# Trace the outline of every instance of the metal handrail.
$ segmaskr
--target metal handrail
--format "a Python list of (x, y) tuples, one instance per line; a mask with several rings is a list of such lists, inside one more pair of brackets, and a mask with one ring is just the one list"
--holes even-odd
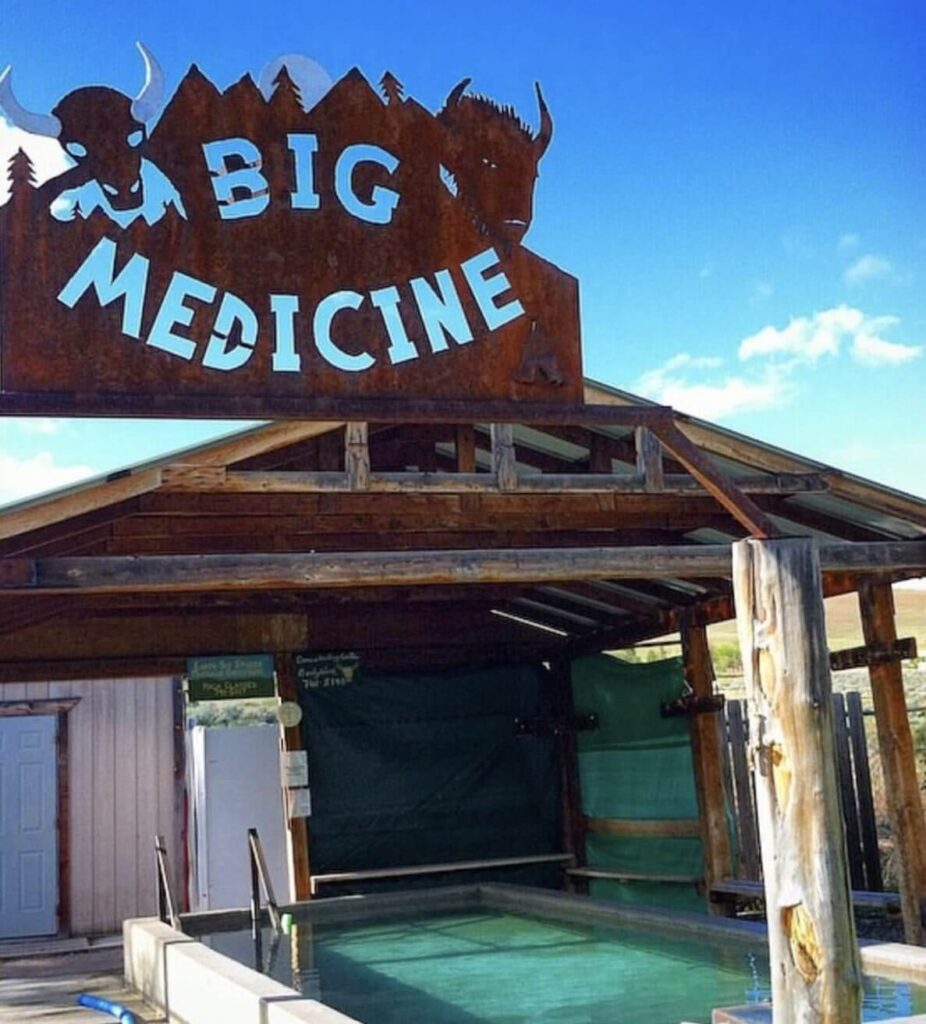
[(261, 885), (263, 888), (266, 906), (274, 931), (278, 934), (282, 933), (282, 922), (266, 863), (262, 846), (257, 829), (252, 827), (248, 831), (248, 842), (251, 878), (251, 905), (252, 931), (258, 931), (261, 904), (260, 895)]
[(171, 925), (176, 930), (182, 931), (181, 923), (178, 911), (171, 878), (166, 846), (162, 834), (155, 834), (156, 875), (157, 883), (157, 904), (158, 916), (160, 920)]

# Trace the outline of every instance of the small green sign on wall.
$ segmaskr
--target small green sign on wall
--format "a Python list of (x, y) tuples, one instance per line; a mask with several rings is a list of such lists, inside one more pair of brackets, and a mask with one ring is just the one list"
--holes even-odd
[(237, 655), (225, 656), (194, 657), (187, 660), (187, 693), (189, 701), (243, 699), (275, 696), (274, 659), (272, 655)]

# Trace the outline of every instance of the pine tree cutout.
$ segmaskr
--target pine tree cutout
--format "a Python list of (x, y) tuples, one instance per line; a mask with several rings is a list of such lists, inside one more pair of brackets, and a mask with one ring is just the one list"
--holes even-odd
[(270, 103), (279, 110), (287, 110), (300, 114), (304, 113), (304, 108), (300, 89), (292, 78), (285, 63), (280, 69), (273, 81), (274, 90), (271, 95)]
[(7, 174), (10, 185), (11, 193), (15, 193), (27, 187), (35, 188), (36, 180), (33, 165), (28, 155), (23, 149), (19, 148), (9, 161)]
[(399, 104), (404, 102), (404, 86), (390, 71), (386, 71), (380, 81), (380, 87), (388, 105)]

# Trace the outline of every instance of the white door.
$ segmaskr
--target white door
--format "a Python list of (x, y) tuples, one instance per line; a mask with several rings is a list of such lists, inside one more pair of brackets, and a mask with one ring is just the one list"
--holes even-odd
[(58, 891), (56, 736), (57, 717), (45, 716), (0, 717), (0, 939), (55, 934), (58, 929), (57, 911)]
[(191, 905), (199, 911), (247, 907), (250, 897), (250, 865), (246, 832), (253, 826), (258, 829), (275, 895), (282, 903), (289, 896), (286, 850), (286, 830), (280, 772), (280, 730), (273, 725), (213, 728), (196, 727), (192, 731), (189, 752), (193, 822), (191, 841)]

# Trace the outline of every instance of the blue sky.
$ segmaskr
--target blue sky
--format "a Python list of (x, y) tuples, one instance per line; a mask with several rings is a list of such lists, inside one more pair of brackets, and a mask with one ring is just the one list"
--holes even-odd
[[(761, 2), (470, 3), (443, 8), (421, 3), (163, 2), (156, 5), (6, 0), (0, 10), (0, 67), (12, 64), (19, 100), (32, 109), (47, 110), (69, 89), (100, 82), (134, 94), (142, 76), (134, 40), (143, 40), (162, 63), (171, 89), (194, 60), (222, 87), (284, 53), (307, 53), (337, 78), (355, 64), (375, 81), (390, 67), (419, 101), (435, 110), (460, 77), (537, 122), (531, 83), (541, 80), (555, 123), (555, 138), (542, 163), (528, 245), (580, 278), (586, 374), (872, 478), (926, 497), (926, 10), (920, 0)], [(232, 424), (37, 420), (0, 420), (0, 503), (230, 430)], [(0, 161), (24, 140), (0, 120)], [(55, 155), (27, 140), (40, 166)]]

